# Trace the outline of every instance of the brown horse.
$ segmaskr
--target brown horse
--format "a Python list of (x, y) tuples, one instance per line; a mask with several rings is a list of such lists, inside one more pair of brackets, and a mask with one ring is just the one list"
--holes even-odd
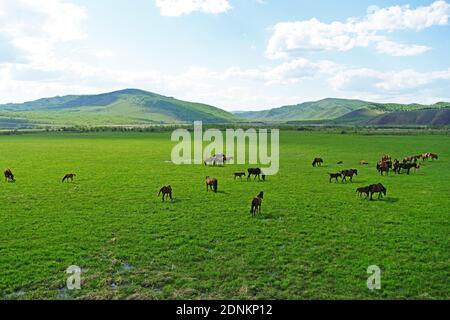
[(330, 177), (329, 180), (330, 184), (332, 181), (332, 179), (335, 179), (336, 184), (338, 182), (338, 178), (342, 178), (342, 173), (328, 173)]
[(358, 170), (356, 169), (352, 169), (348, 170), (345, 170), (341, 171), (342, 177), (343, 175), (342, 182), (347, 181), (347, 177), (349, 178), (350, 182), (354, 182), (352, 180), (354, 175), (358, 176)]
[(380, 199), (383, 197), (383, 193), (385, 197), (387, 193), (387, 189), (380, 183), (377, 184), (369, 185), (368, 190), (370, 194), (370, 200), (373, 200), (373, 195), (374, 193), (378, 193), (378, 199)]
[(430, 158), (433, 160), (438, 160), (438, 154), (433, 153), (429, 153)]
[(324, 162), (322, 158), (317, 157), (317, 158), (314, 159), (312, 165), (313, 167), (317, 167), (322, 166), (323, 162)]
[(261, 209), (264, 192), (260, 192), (252, 201), (250, 213), (251, 213), (253, 217), (255, 217), (257, 213), (261, 214)]
[(4, 171), (5, 181), (8, 182), (15, 182), (14, 174), (12, 172), (9, 168)]
[(384, 161), (377, 163), (377, 169), (380, 173), (382, 176), (384, 171), (386, 174), (386, 176), (388, 176), (390, 168), (392, 167), (392, 161), (387, 161), (389, 162)]
[(241, 180), (243, 179), (241, 178), (246, 176), (246, 173), (244, 172), (236, 172), (233, 174), (234, 176), (235, 181), (238, 176)]
[(71, 173), (67, 174), (63, 177), (62, 182), (66, 182), (65, 181), (69, 182), (69, 179), (71, 183), (72, 181), (73, 183), (74, 177), (76, 177), (76, 174), (74, 173)]
[(171, 201), (172, 199), (172, 189), (170, 185), (169, 185), (161, 188), (158, 194), (158, 198), (162, 192), (162, 200), (164, 203), (166, 195)]
[(218, 180), (216, 178), (212, 178), (208, 176), (206, 178), (206, 189), (207, 191), (212, 190), (216, 193), (217, 193), (218, 185)]
[(356, 191), (359, 195), (359, 197), (362, 197), (363, 194), (365, 194), (365, 198), (367, 198), (369, 194), (369, 187), (360, 187), (362, 188), (358, 188)]

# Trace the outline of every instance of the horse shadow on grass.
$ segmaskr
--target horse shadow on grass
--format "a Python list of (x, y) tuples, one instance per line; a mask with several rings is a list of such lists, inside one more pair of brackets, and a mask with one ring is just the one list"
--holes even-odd
[(379, 201), (381, 201), (387, 203), (395, 203), (399, 202), (399, 198), (386, 197), (388, 198), (384, 198)]

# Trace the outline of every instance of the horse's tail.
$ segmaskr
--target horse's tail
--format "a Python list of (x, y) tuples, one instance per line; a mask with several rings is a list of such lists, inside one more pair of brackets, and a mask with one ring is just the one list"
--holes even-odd
[(218, 187), (218, 182), (216, 179), (214, 182), (213, 188), (214, 186), (214, 192), (217, 193)]
[(162, 190), (161, 188), (158, 194), (158, 198), (159, 197), (162, 191)]
[(67, 177), (68, 176), (64, 176), (62, 180), (63, 183), (66, 179)]

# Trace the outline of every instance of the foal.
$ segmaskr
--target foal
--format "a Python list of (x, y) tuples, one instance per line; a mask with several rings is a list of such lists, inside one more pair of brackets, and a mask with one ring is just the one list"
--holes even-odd
[(235, 171), (234, 176), (235, 181), (238, 176), (242, 181), (242, 179), (243, 175), (245, 178), (246, 174), (245, 172), (236, 172)]
[(342, 178), (342, 173), (328, 173), (330, 177), (329, 182), (331, 183), (333, 178), (334, 179), (335, 179), (336, 184), (338, 182), (338, 178)]
[(162, 192), (162, 200), (164, 203), (166, 195), (171, 201), (172, 199), (172, 189), (170, 185), (169, 186), (165, 186), (161, 188), (158, 194), (158, 198)]
[(252, 217), (255, 217), (257, 213), (261, 214), (261, 208), (263, 197), (263, 192), (260, 192), (252, 201), (250, 213), (252, 214)]

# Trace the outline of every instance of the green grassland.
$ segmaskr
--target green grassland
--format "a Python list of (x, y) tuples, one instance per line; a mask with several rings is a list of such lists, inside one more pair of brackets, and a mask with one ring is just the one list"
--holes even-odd
[[(0, 299), (147, 299), (340, 299), (450, 299), (450, 257), (450, 142), (448, 136), (430, 135), (406, 136), (364, 136), (282, 131), (281, 137), (280, 173), (264, 182), (233, 181), (232, 172), (245, 170), (247, 166), (231, 165), (221, 168), (198, 166), (176, 166), (168, 162), (173, 144), (168, 133), (130, 133), (38, 134), (0, 137), (0, 168), (12, 167), (17, 179), (15, 183), (0, 182)], [(399, 157), (428, 151), (439, 153), (439, 161), (425, 163), (420, 171), (409, 175), (382, 177), (375, 170), (375, 162), (384, 152)], [(356, 187), (381, 182), (388, 188), (388, 197), (381, 201), (360, 200), (355, 193)], [(328, 183), (327, 172), (356, 167), (361, 170), (353, 184)], [(78, 264), (83, 270), (81, 291), (65, 290), (66, 267)], [(382, 290), (372, 291), (367, 290), (367, 267), (376, 264), (382, 269)], [(265, 192), (262, 215), (250, 218), (250, 201), (260, 190)], [(160, 186), (172, 184), (175, 201), (163, 204), (156, 196)], [(204, 183), (206, 174), (219, 178), (219, 193), (206, 193)], [(312, 169), (311, 160), (318, 154), (325, 159), (325, 167)], [(79, 175), (74, 183), (61, 183), (62, 175), (72, 171)], [(358, 164), (360, 160), (370, 161), (370, 166), (364, 167)], [(343, 166), (335, 165), (338, 160), (345, 161)]]

